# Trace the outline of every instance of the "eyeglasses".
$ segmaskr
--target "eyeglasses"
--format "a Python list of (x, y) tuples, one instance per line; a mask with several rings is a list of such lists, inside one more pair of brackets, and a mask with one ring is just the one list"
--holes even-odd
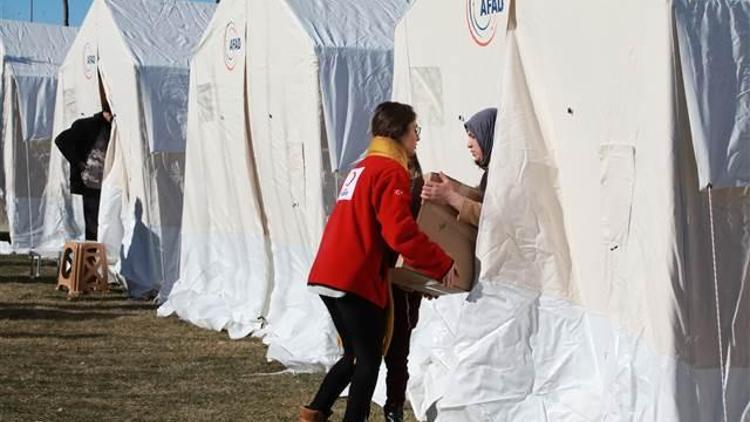
[(422, 129), (420, 125), (416, 125), (415, 128), (415, 132), (418, 138), (421, 134)]

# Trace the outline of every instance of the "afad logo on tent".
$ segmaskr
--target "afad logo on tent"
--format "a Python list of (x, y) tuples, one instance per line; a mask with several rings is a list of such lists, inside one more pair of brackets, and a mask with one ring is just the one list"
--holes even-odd
[(479, 45), (483, 47), (489, 45), (495, 37), (500, 14), (504, 9), (504, 0), (466, 0), (466, 18), (468, 27), (473, 40)]
[(86, 43), (83, 50), (83, 63), (84, 75), (86, 79), (90, 79), (96, 74), (97, 66), (97, 53), (95, 48), (90, 43)]
[(242, 40), (233, 22), (230, 22), (225, 29), (224, 44), (224, 62), (227, 69), (231, 71), (235, 68), (238, 57), (242, 48)]

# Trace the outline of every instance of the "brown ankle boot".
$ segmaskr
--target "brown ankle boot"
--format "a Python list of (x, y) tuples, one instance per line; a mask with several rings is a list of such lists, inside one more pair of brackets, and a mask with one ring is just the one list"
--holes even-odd
[(299, 417), (299, 422), (326, 422), (328, 419), (328, 415), (327, 415), (321, 411), (313, 410), (304, 406), (300, 408)]

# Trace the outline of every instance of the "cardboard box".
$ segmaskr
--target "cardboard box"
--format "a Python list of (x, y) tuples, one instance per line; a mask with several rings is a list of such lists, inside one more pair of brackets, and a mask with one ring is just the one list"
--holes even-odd
[[(441, 205), (428, 201), (424, 201), (417, 218), (417, 222), (423, 232), (433, 241), (440, 245), (446, 253), (454, 259), (460, 276), (457, 285), (453, 288), (447, 288), (438, 280), (434, 280), (405, 265), (401, 256), (394, 269), (390, 270), (390, 280), (401, 287), (435, 296), (471, 291), (475, 278), (475, 249), (477, 233), (477, 228), (457, 220), (458, 212), (448, 205)], [(481, 201), (483, 195), (479, 191), (451, 179), (460, 194), (474, 200)], [(439, 180), (438, 175), (429, 173), (430, 180)]]

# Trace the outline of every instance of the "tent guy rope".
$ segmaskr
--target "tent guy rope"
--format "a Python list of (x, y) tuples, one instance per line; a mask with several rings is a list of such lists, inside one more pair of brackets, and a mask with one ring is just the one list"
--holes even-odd
[(722, 417), (723, 422), (727, 422), (727, 415), (726, 386), (727, 378), (725, 368), (724, 356), (722, 339), (721, 316), (719, 294), (719, 288), (717, 262), (715, 224), (713, 212), (712, 187), (710, 183), (707, 188), (709, 211), (709, 216), (711, 236), (711, 248), (712, 258), (713, 278), (715, 294), (717, 329), (718, 343), (720, 362), (720, 370), (722, 397)]

